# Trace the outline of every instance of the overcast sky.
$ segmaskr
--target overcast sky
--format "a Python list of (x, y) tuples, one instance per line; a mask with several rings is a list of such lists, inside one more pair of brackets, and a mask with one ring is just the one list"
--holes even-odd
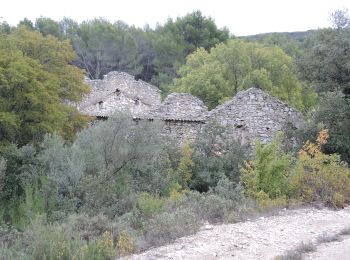
[(153, 27), (158, 23), (164, 23), (169, 17), (176, 18), (194, 10), (201, 10), (204, 15), (212, 17), (219, 27), (227, 26), (234, 35), (239, 36), (269, 32), (302, 31), (330, 26), (329, 14), (336, 9), (350, 9), (350, 0), (230, 0), (217, 0), (213, 1), (199, 0), (99, 0), (92, 1), (80, 0), (3, 0), (1, 4), (0, 17), (12, 25), (16, 25), (21, 20), (26, 17), (33, 21), (38, 17), (43, 16), (58, 20), (65, 16), (80, 22), (84, 20), (99, 17), (104, 17), (111, 21), (121, 20), (129, 24), (133, 24), (142, 28), (146, 23)]

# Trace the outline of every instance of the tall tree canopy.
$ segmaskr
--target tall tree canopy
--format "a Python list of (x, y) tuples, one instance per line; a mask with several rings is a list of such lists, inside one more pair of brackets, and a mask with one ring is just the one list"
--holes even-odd
[(185, 63), (186, 56), (201, 47), (207, 50), (222, 42), (226, 42), (229, 38), (229, 32), (227, 28), (219, 29), (213, 20), (202, 15), (201, 11), (195, 11), (182, 17), (178, 17), (175, 21), (170, 18), (163, 26), (159, 26), (155, 29), (152, 43), (156, 54), (154, 62), (159, 76), (153, 80), (154, 83), (164, 89), (165, 86), (170, 84), (174, 78), (178, 76), (177, 71), (181, 65)]
[(251, 40), (252, 41), (256, 41), (263, 44), (271, 46), (278, 46), (290, 56), (294, 58), (300, 57), (303, 53), (303, 46), (304, 36), (306, 39), (307, 35), (308, 35), (312, 33), (311, 31), (306, 31), (308, 32), (299, 33), (303, 35), (301, 39), (297, 39), (293, 37), (295, 33), (268, 33), (259, 35), (243, 37), (245, 39)]
[(84, 68), (87, 72), (90, 78), (102, 78), (102, 76), (113, 70), (121, 70), (135, 75), (137, 63), (137, 45), (126, 24), (119, 22), (114, 24), (102, 19), (96, 19), (84, 22), (74, 31), (70, 35), (74, 48), (78, 56), (76, 63), (79, 67)]
[(121, 21), (112, 23), (104, 19), (97, 19), (89, 20), (78, 23), (71, 19), (65, 18), (58, 22), (46, 17), (36, 18), (35, 25), (26, 18), (19, 24), (27, 29), (40, 31), (44, 36), (51, 35), (61, 39), (70, 39), (77, 56), (74, 60), (74, 64), (85, 70), (90, 78), (95, 79), (101, 78), (110, 71), (117, 70), (129, 73), (140, 79), (151, 82), (167, 92), (169, 84), (178, 76), (177, 71), (185, 62), (185, 57), (201, 46), (207, 50), (219, 43), (229, 40), (229, 32), (227, 28), (218, 29), (214, 21), (202, 15), (201, 11), (196, 11), (175, 19), (170, 19), (163, 25), (159, 25), (154, 29), (150, 29), (147, 25), (142, 29), (129, 26)]
[(84, 93), (88, 93), (88, 87), (83, 84), (83, 72), (70, 64), (75, 57), (72, 49), (68, 41), (60, 41), (52, 36), (45, 37), (38, 32), (28, 31), (23, 26), (0, 39), (0, 144), (15, 142), (21, 145), (41, 138), (45, 133), (56, 131), (68, 138), (72, 137), (74, 130), (85, 125), (86, 121), (74, 108), (65, 104), (70, 101), (79, 101)]
[(312, 85), (321, 97), (319, 107), (314, 116), (314, 124), (323, 123), (325, 127), (329, 129), (330, 137), (327, 143), (323, 148), (325, 152), (332, 153), (339, 153), (343, 159), (350, 163), (350, 61), (350, 17), (346, 11), (342, 10), (338, 10), (332, 14), (333, 28), (321, 29), (314, 33), (310, 40), (310, 45), (305, 54), (299, 61), (300, 71), (301, 76)]
[(300, 61), (301, 71), (303, 78), (312, 83), (317, 92), (340, 91), (346, 94), (350, 94), (350, 65), (349, 61), (350, 55), (350, 19), (346, 12), (337, 11), (332, 15), (332, 19), (334, 22), (334, 28), (321, 29), (314, 33), (310, 40), (310, 47)]
[(314, 94), (299, 82), (296, 76), (292, 58), (283, 52), (280, 48), (276, 47), (265, 46), (257, 43), (250, 43), (239, 40), (231, 40), (226, 44), (222, 43), (213, 48), (209, 52), (202, 48), (187, 57), (186, 65), (182, 66), (179, 72), (181, 77), (176, 81), (175, 88), (178, 91), (187, 92), (199, 97), (207, 104), (210, 109), (235, 95), (237, 91), (251, 87), (258, 87), (300, 109), (303, 109), (311, 104), (302, 101), (307, 97), (314, 100)]

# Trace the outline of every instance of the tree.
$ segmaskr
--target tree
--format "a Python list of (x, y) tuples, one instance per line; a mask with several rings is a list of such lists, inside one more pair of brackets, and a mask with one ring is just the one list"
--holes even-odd
[(199, 49), (195, 52), (187, 57), (186, 65), (182, 66), (179, 71), (181, 77), (175, 82), (175, 91), (188, 92), (200, 98), (207, 104), (210, 109), (235, 95), (240, 90), (252, 87), (258, 87), (300, 109), (305, 109), (314, 102), (303, 104), (301, 94), (302, 93), (315, 100), (314, 94), (297, 80), (295, 70), (292, 58), (287, 55), (278, 47), (269, 47), (256, 43), (249, 43), (239, 40), (230, 40), (227, 44), (222, 43), (213, 48), (208, 52), (203, 49)]
[(33, 22), (27, 18), (25, 18), (19, 22), (18, 27), (22, 27), (22, 26), (26, 28), (28, 30), (35, 30), (35, 28)]
[(62, 38), (62, 36), (60, 28), (59, 23), (55, 21), (50, 18), (42, 17), (36, 19), (35, 26), (36, 29), (45, 36), (50, 35), (54, 36), (58, 38)]
[(5, 35), (10, 33), (12, 29), (10, 25), (6, 22), (0, 22), (0, 36)]
[(137, 62), (137, 44), (133, 36), (129, 31), (128, 26), (122, 22), (118, 22), (114, 24), (102, 19), (94, 19), (94, 20), (82, 22), (77, 28), (72, 22), (66, 20), (65, 24), (69, 26), (69, 35), (72, 41), (73, 46), (78, 56), (75, 62), (76, 65), (86, 70), (90, 78), (95, 79), (102, 78), (102, 76), (113, 70), (125, 71), (135, 75), (140, 71)]
[(69, 40), (59, 40), (51, 35), (44, 37), (38, 33), (25, 30), (25, 29), (20, 28), (8, 36), (8, 42), (13, 44), (15, 48), (21, 52), (23, 56), (36, 60), (42, 65), (44, 70), (54, 77), (56, 82), (59, 86), (59, 98), (62, 100), (67, 100), (76, 102), (81, 100), (83, 94), (88, 93), (88, 87), (82, 82), (83, 76), (83, 72), (71, 64), (76, 56), (70, 44)]
[(73, 102), (81, 100), (83, 94), (88, 92), (88, 87), (83, 84), (83, 72), (69, 64), (75, 56), (68, 41), (60, 41), (52, 36), (43, 37), (40, 33), (27, 30), (21, 27), (5, 37), (0, 39), (0, 98), (1, 102), (0, 109), (0, 127), (1, 131), (0, 138), (1, 145), (13, 142), (23, 145), (33, 141), (40, 140), (45, 133), (57, 131), (68, 139), (78, 129), (74, 127), (83, 127), (86, 121), (83, 116), (79, 115), (74, 108), (65, 104), (65, 102)]
[(197, 10), (184, 16), (185, 17), (178, 18), (174, 24), (178, 31), (182, 34), (185, 41), (188, 44), (186, 52), (188, 54), (196, 50), (197, 48), (202, 47), (207, 50), (213, 47), (218, 43), (227, 41), (229, 38), (229, 33), (228, 28), (218, 29), (215, 23), (211, 17), (207, 18), (202, 15), (201, 11)]
[(346, 10), (338, 10), (333, 13), (331, 18), (334, 23), (332, 28), (323, 29), (316, 31), (310, 39), (310, 45), (305, 54), (299, 61), (300, 70), (300, 74), (315, 90), (321, 97), (319, 106), (313, 117), (313, 125), (323, 123), (325, 128), (329, 129), (330, 137), (329, 142), (322, 147), (323, 151), (329, 153), (339, 153), (344, 161), (350, 162), (349, 154), (350, 150), (349, 146), (350, 134), (350, 102), (350, 62), (350, 18)]
[(195, 11), (182, 17), (178, 17), (175, 21), (170, 19), (162, 26), (158, 26), (153, 33), (153, 43), (156, 55), (154, 61), (158, 75), (153, 81), (157, 85), (166, 91), (168, 91), (167, 86), (171, 83), (173, 79), (178, 77), (177, 71), (185, 62), (185, 57), (194, 51), (198, 48), (202, 47), (207, 50), (213, 47), (218, 43), (227, 41), (229, 38), (229, 33), (227, 28), (222, 29), (218, 29), (216, 25), (212, 19), (204, 17), (200, 11)]
[[(265, 45), (270, 46), (277, 46), (279, 47), (286, 53), (290, 56), (294, 58), (299, 58), (303, 53), (303, 40), (301, 39), (297, 39), (292, 36), (292, 33), (268, 33), (266, 34), (254, 36), (257, 38), (252, 37), (248, 37), (247, 36), (248, 40), (256, 41)], [(305, 35), (311, 33), (309, 32), (304, 32)]]
[(329, 92), (321, 96), (320, 104), (318, 109), (314, 115), (314, 122), (318, 123), (322, 122), (325, 128), (329, 128), (330, 137), (327, 143), (322, 146), (322, 150), (327, 154), (339, 153), (342, 159), (350, 164), (350, 98), (346, 98), (342, 92)]
[(300, 70), (302, 77), (313, 85), (318, 93), (332, 91), (340, 91), (348, 95), (350, 94), (350, 65), (348, 61), (350, 57), (349, 48), (350, 50), (350, 19), (348, 16), (346, 11), (336, 11), (331, 17), (335, 24), (333, 24), (334, 28), (328, 28), (319, 30), (312, 35), (310, 39), (310, 46), (303, 57), (299, 60)]

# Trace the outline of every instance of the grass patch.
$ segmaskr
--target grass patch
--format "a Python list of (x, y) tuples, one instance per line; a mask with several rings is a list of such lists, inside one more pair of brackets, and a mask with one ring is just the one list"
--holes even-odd
[(318, 245), (319, 244), (328, 243), (337, 241), (341, 241), (341, 237), (340, 233), (334, 234), (329, 234), (323, 233), (322, 235), (317, 238)]
[(305, 243), (303, 242), (300, 244), (295, 248), (291, 250), (286, 251), (286, 253), (282, 255), (275, 257), (275, 260), (299, 260), (303, 259), (303, 255), (306, 253), (314, 252), (316, 250), (316, 246), (312, 243)]
[(346, 236), (350, 235), (350, 227), (345, 227), (347, 228), (342, 229), (339, 234), (342, 236)]
[(339, 232), (335, 234), (328, 234), (324, 233), (316, 239), (316, 244), (312, 243), (305, 243), (303, 242), (296, 247), (296, 248), (286, 251), (283, 255), (279, 255), (274, 258), (276, 260), (299, 260), (303, 259), (303, 255), (307, 253), (310, 253), (316, 251), (317, 245), (323, 244), (325, 243), (329, 243), (342, 240), (342, 236), (346, 236), (350, 235), (350, 227), (345, 227), (347, 228), (344, 228)]

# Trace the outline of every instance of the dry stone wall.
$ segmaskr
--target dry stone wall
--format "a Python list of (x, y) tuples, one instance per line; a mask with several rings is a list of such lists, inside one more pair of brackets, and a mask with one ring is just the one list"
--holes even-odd
[(201, 100), (189, 94), (185, 93), (173, 93), (168, 95), (162, 103), (154, 108), (146, 111), (139, 116), (142, 118), (146, 118), (167, 120), (188, 121), (205, 121), (208, 111), (208, 109)]
[(172, 93), (166, 97), (166, 99), (158, 106), (152, 109), (145, 111), (140, 116), (141, 119), (145, 119), (160, 120), (164, 121), (165, 125), (163, 133), (164, 135), (168, 135), (176, 139), (180, 144), (186, 139), (193, 140), (197, 133), (205, 122), (208, 113), (208, 109), (201, 100), (187, 93)]
[(186, 140), (190, 140), (188, 141), (194, 140), (198, 132), (201, 131), (202, 127), (204, 126), (204, 122), (196, 121), (184, 121), (166, 120), (164, 129), (163, 134), (171, 137), (177, 141), (177, 143), (181, 144)]
[(161, 104), (161, 98), (160, 96), (161, 92), (158, 88), (140, 80), (135, 80), (134, 77), (126, 73), (113, 71), (109, 73), (101, 80), (92, 80), (86, 79), (86, 83), (91, 87), (91, 93), (85, 97), (81, 103), (77, 106), (78, 110), (85, 114), (92, 116), (103, 117), (107, 117), (118, 111), (129, 111), (134, 117), (141, 113)]
[(112, 93), (107, 95), (99, 101), (93, 104), (82, 109), (82, 112), (89, 115), (99, 117), (108, 117), (117, 111), (122, 111), (127, 112), (132, 114), (130, 115), (137, 115), (140, 113), (150, 109), (151, 106), (140, 101), (136, 99), (133, 99), (121, 93), (118, 96), (116, 93)]
[(130, 74), (119, 72), (110, 72), (101, 80), (86, 80), (91, 87), (92, 91), (77, 107), (82, 113), (103, 118), (107, 118), (118, 110), (130, 112), (134, 119), (141, 120), (162, 120), (165, 126), (163, 134), (174, 136), (180, 143), (187, 139), (193, 139), (198, 131), (209, 121), (215, 121), (225, 127), (227, 138), (235, 139), (252, 147), (258, 139), (264, 143), (271, 141), (279, 131), (283, 131), (287, 124), (294, 129), (302, 126), (304, 121), (302, 114), (279, 100), (269, 95), (260, 89), (254, 88), (239, 92), (233, 99), (208, 112), (207, 108), (201, 100), (191, 95), (184, 93), (173, 93), (167, 96), (165, 100), (161, 102), (160, 95), (161, 91), (156, 87), (140, 80), (136, 80)]
[(209, 112), (208, 116), (208, 120), (215, 120), (226, 128), (227, 137), (237, 139), (243, 144), (254, 145), (257, 140), (259, 140), (264, 143), (271, 141), (279, 131), (283, 131), (288, 123), (289, 127), (300, 128), (303, 124), (304, 120), (301, 113), (275, 98), (269, 95), (260, 89), (255, 88), (251, 88), (247, 90), (239, 92), (232, 100), (228, 101)]

